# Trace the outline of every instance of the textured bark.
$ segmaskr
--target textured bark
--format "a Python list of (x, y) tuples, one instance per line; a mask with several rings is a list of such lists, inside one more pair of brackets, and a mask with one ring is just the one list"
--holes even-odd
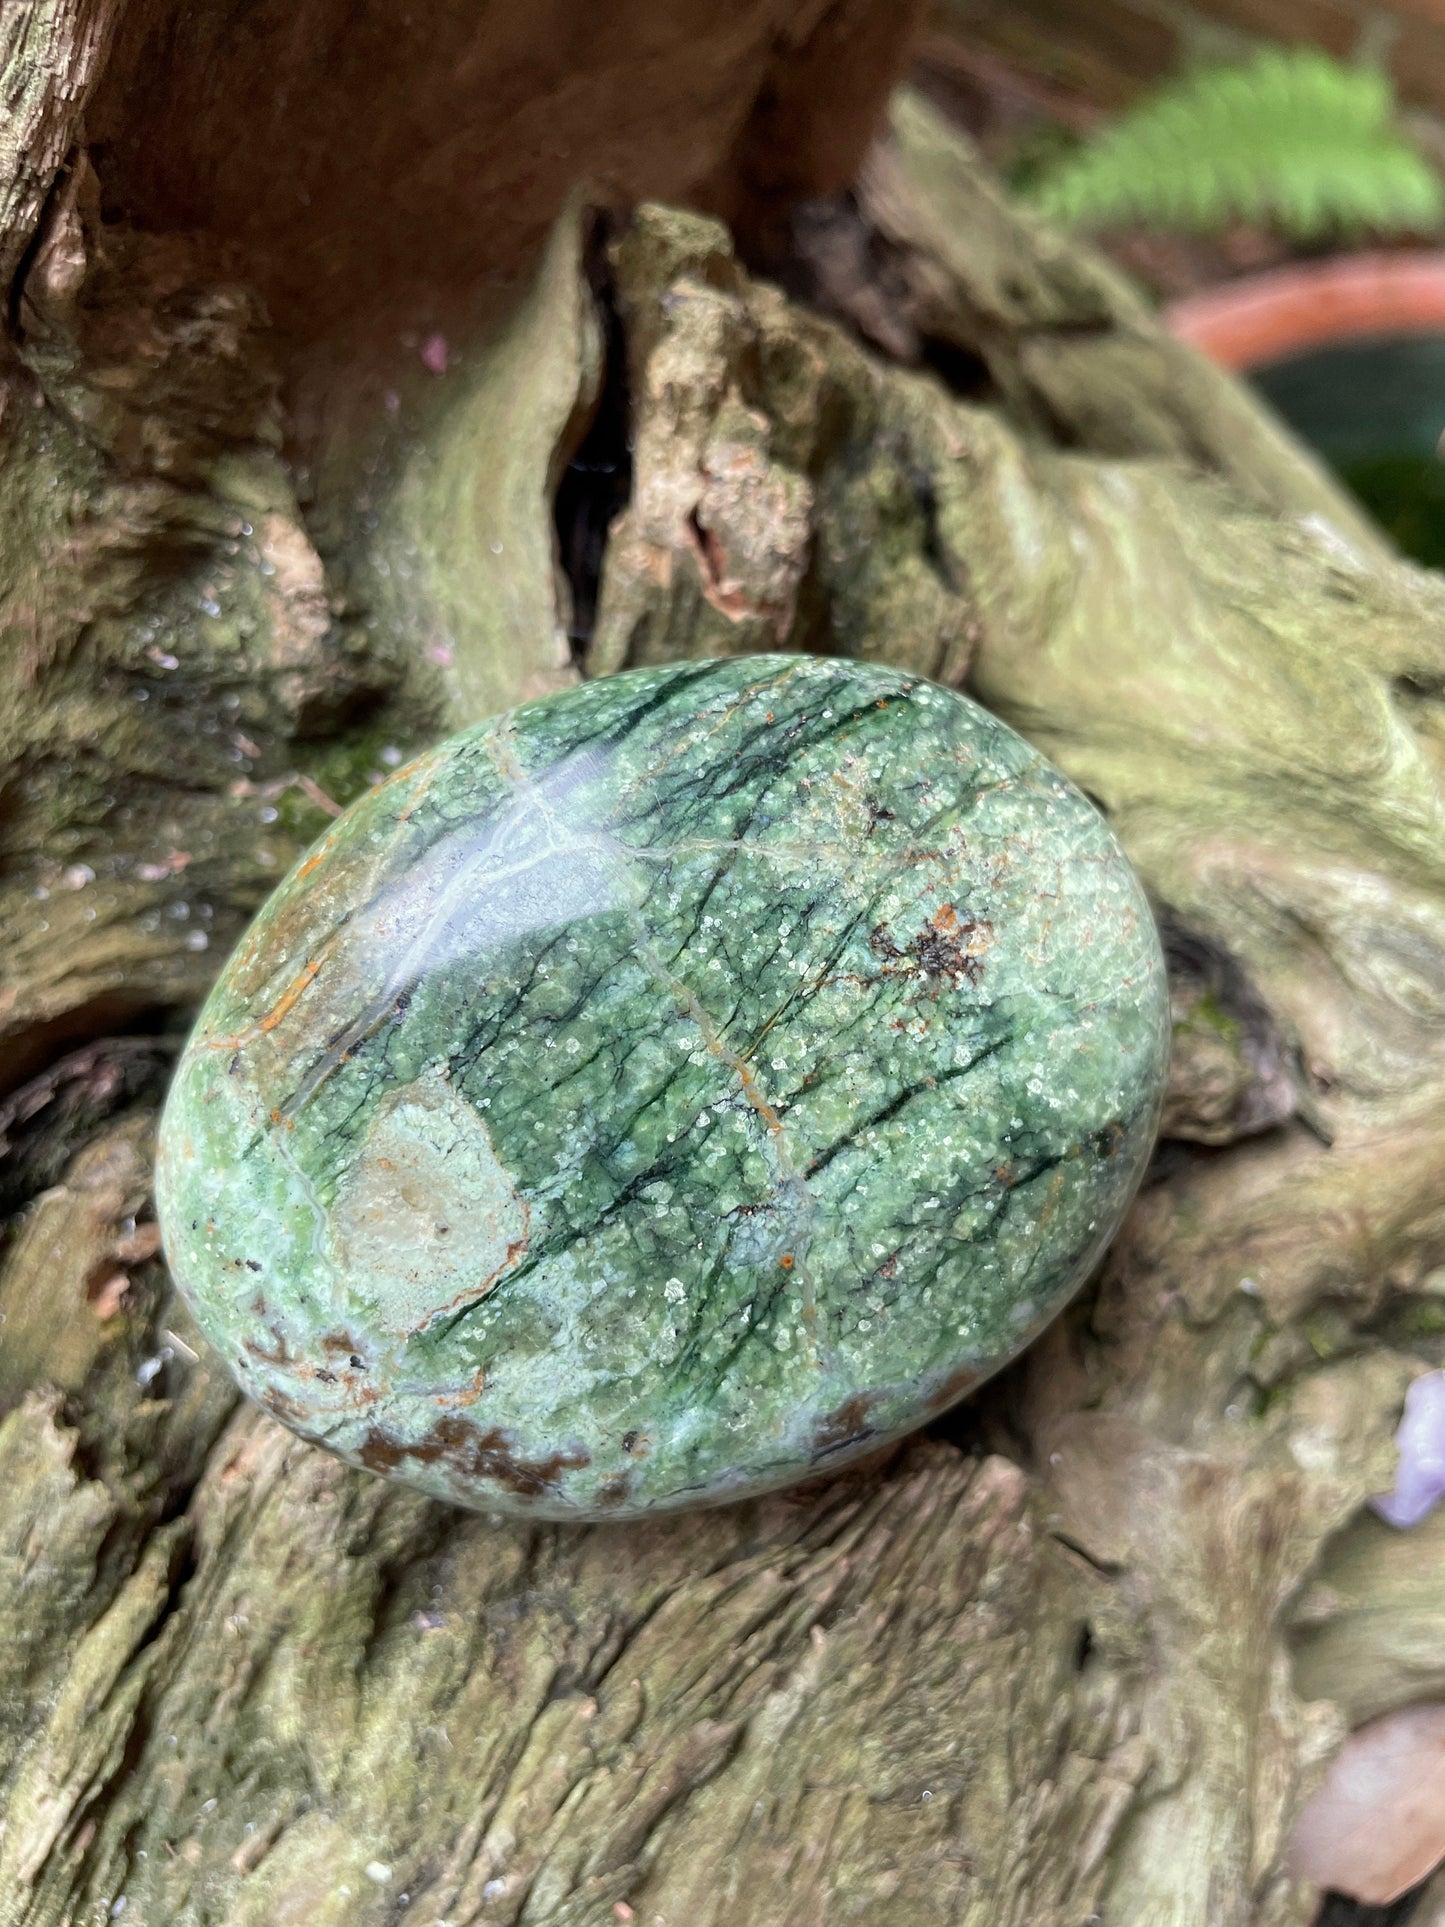
[[(5, 703), (0, 714), (0, 1175), (13, 1220), (0, 1265), (0, 1922), (253, 1923), (896, 1923), (1288, 1927), (1314, 1910), (1282, 1865), (1290, 1816), (1346, 1726), (1445, 1687), (1439, 1658), (1445, 1531), (1393, 1535), (1359, 1509), (1392, 1475), (1392, 1427), (1411, 1374), (1445, 1360), (1445, 868), (1441, 862), (1445, 585), (1402, 564), (1241, 392), (1172, 343), (1101, 263), (1013, 211), (958, 139), (906, 93), (848, 193), (868, 110), (889, 80), (901, 30), (868, 7), (598, 8), (554, 61), (525, 11), (434, 7), (389, 45), (381, 7), (339, 40), (342, 8), (134, 5), (123, 14), (31, 4), (2, 48), (8, 92), (44, 136), (0, 151), (0, 234), (14, 268), (0, 435)], [(1171, 951), (1180, 1047), (1156, 1170), (1094, 1286), (1019, 1366), (941, 1428), (866, 1470), (757, 1504), (630, 1528), (557, 1529), (466, 1517), (339, 1465), (239, 1402), (168, 1290), (147, 1199), (155, 1105), (176, 1034), (247, 915), (298, 847), (400, 749), (527, 692), (640, 659), (783, 646), (882, 656), (968, 686), (1044, 747), (1106, 807), (1156, 899)]]

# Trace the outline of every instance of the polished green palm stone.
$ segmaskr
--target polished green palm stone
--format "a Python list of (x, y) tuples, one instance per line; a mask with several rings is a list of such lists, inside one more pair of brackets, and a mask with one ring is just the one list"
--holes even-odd
[(1159, 943), (1140, 885), (1100, 815), (1018, 735), (963, 696), (883, 666), (782, 656), (668, 666), (600, 680), (470, 728), (399, 772), (348, 810), (272, 897), (214, 989), (179, 1067), (163, 1120), (158, 1190), (166, 1247), (179, 1287), (243, 1386), (295, 1429), (357, 1462), (464, 1505), (562, 1518), (615, 1517), (736, 1497), (826, 1469), (926, 1421), (1015, 1354), (1074, 1290), (1118, 1224), (1151, 1146), (1166, 1055), (1167, 1001)]

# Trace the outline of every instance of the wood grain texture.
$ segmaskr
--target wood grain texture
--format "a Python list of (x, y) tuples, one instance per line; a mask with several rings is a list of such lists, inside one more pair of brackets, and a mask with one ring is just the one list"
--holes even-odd
[(60, 170), (80, 139), (87, 105), (105, 65), (120, 9), (119, 0), (47, 0), (43, 3), (8, 6), (0, 23), (0, 104), (0, 284), (7, 289), (35, 235)]

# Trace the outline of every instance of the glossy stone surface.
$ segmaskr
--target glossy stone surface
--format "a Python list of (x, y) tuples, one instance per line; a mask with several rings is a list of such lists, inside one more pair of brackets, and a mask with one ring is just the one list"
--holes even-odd
[(1167, 996), (1156, 932), (1137, 881), (1099, 814), (1019, 737), (964, 697), (886, 668), (810, 658), (757, 657), (644, 670), (599, 681), (474, 727), (418, 760), (354, 806), (276, 892), (214, 990), (179, 1068), (164, 1118), (158, 1188), (167, 1253), (181, 1288), (241, 1383), (283, 1420), (355, 1461), (466, 1505), (562, 1517), (608, 1517), (735, 1497), (827, 1468), (925, 1421), (1018, 1351), (1077, 1285), (1113, 1231), (1150, 1149), (1166, 1058)]

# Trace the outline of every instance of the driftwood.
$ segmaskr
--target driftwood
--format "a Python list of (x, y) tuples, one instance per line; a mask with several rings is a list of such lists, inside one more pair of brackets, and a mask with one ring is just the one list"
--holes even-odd
[[(1100, 261), (1012, 209), (959, 137), (907, 92), (868, 149), (910, 23), (882, 5), (612, 1), (587, 10), (308, 0), (18, 0), (1, 26), (0, 247), (9, 294), (0, 431), (0, 1074), (0, 1180), (12, 1221), (0, 1267), (0, 1922), (567, 1924), (969, 1923), (971, 1927), (1294, 1927), (1315, 1905), (1283, 1864), (1290, 1820), (1349, 1725), (1445, 1687), (1445, 1528), (1397, 1536), (1360, 1509), (1393, 1475), (1392, 1431), (1409, 1377), (1445, 1359), (1445, 584), (1395, 560), (1334, 487), (1235, 387), (1176, 346)], [(1151, 1178), (1097, 1282), (1027, 1358), (936, 1430), (861, 1472), (760, 1503), (629, 1528), (533, 1528), (456, 1513), (336, 1464), (237, 1399), (168, 1290), (147, 1199), (156, 1102), (185, 1019), (251, 911), (297, 850), (398, 751), (524, 695), (639, 660), (781, 646), (885, 657), (968, 687), (1037, 741), (1106, 808), (1157, 901), (1171, 956), (1178, 1036), (1168, 1118)]]

